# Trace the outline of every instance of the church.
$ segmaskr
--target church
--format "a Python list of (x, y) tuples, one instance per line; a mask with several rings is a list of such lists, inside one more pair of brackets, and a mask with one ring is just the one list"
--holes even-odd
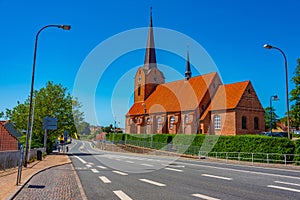
[(254, 134), (264, 131), (265, 127), (264, 116), (264, 110), (250, 81), (246, 81), (228, 84), (223, 84), (218, 74), (214, 72), (193, 77), (190, 64), (189, 52), (187, 52), (187, 57), (185, 71), (185, 79), (167, 83), (166, 84), (163, 72), (159, 70), (157, 66), (152, 19), (151, 13), (145, 57), (143, 66), (139, 67), (134, 78), (134, 103), (126, 114), (125, 129), (125, 133), (136, 134), (160, 134), (164, 133), (175, 134), (198, 134), (231, 135)]

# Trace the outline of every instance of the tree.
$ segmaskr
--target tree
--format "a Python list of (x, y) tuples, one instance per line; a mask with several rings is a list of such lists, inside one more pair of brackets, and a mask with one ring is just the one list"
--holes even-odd
[[(81, 123), (83, 119), (83, 113), (79, 111), (80, 103), (75, 99), (71, 97), (70, 93), (68, 93), (66, 88), (65, 88), (60, 84), (55, 84), (49, 81), (46, 85), (46, 87), (39, 89), (41, 90), (34, 91), (33, 105), (34, 111), (33, 119), (34, 118), (33, 124), (32, 143), (33, 141), (32, 147), (39, 147), (43, 142), (44, 130), (42, 129), (43, 119), (45, 116), (51, 117), (59, 119), (58, 120), (57, 130), (48, 130), (47, 140), (50, 143), (54, 141), (58, 136), (64, 133), (64, 131), (68, 131), (71, 137), (76, 132), (75, 119), (77, 123)], [(27, 128), (28, 113), (29, 107), (29, 97), (22, 105), (18, 101), (18, 105), (12, 109), (6, 109), (6, 117), (12, 122), (16, 125), (17, 129), (22, 130), (26, 130)], [(74, 115), (72, 112), (72, 107), (74, 111)]]
[(291, 96), (290, 101), (293, 103), (291, 107), (290, 114), (290, 119), (291, 125), (297, 128), (298, 131), (300, 124), (300, 57), (297, 61), (298, 65), (297, 64), (296, 70), (292, 79), (293, 83), (295, 84), (295, 88), (290, 92)]
[(90, 124), (86, 122), (81, 122), (83, 123), (79, 123), (77, 126), (77, 131), (78, 133), (83, 135), (87, 135), (91, 133), (90, 126)]
[(0, 118), (3, 118), (4, 116), (4, 112), (1, 111), (0, 114)]
[(271, 113), (272, 115), (272, 129), (274, 129), (278, 126), (277, 125), (276, 123), (278, 122), (278, 116), (275, 112), (275, 110), (272, 106), (272, 108), (270, 107), (266, 107), (265, 110), (265, 129), (268, 130), (270, 129)]
[(107, 133), (109, 133), (113, 132), (113, 126), (111, 123), (110, 126), (104, 127), (104, 130), (103, 131)]

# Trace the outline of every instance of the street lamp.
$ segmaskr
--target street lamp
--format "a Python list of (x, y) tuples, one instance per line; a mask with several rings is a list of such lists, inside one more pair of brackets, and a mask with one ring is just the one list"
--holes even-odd
[(279, 51), (280, 51), (284, 58), (285, 71), (286, 79), (286, 102), (287, 118), (287, 126), (288, 138), (290, 138), (290, 133), (289, 116), (289, 105), (288, 88), (288, 68), (287, 59), (285, 54), (280, 48), (267, 44), (266, 45), (265, 43), (264, 48), (269, 49), (275, 49)]
[(272, 136), (272, 101), (278, 101), (279, 99), (277, 95), (272, 95), (270, 98), (270, 130)]
[(144, 120), (143, 118), (144, 124), (144, 147), (145, 145), (146, 131), (146, 104), (144, 103), (142, 104), (144, 108)]
[(31, 123), (32, 107), (33, 92), (34, 88), (34, 80), (36, 61), (36, 57), (38, 41), (38, 37), (42, 30), (43, 30), (47, 28), (52, 27), (60, 28), (64, 30), (70, 30), (72, 26), (68, 25), (48, 25), (43, 27), (37, 32), (36, 36), (34, 50), (34, 56), (33, 61), (32, 76), (31, 83), (30, 98), (29, 111), (27, 127), (26, 138), (26, 143), (25, 158), (24, 167), (27, 167), (28, 157), (28, 149), (29, 139), (29, 135), (32, 125)]

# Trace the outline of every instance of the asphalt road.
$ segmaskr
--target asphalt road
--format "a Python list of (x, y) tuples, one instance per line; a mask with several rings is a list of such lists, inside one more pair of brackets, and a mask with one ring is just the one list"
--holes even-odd
[(267, 200), (300, 199), (300, 171), (267, 168), (224, 164), (185, 159), (160, 156), (155, 156), (127, 153), (120, 153), (103, 151), (93, 148), (89, 142), (76, 141), (70, 147), (70, 157), (83, 186), (85, 192), (88, 199), (118, 199), (127, 200), (131, 199), (150, 200), (200, 199), (213, 200), (221, 199), (226, 200), (244, 199)]

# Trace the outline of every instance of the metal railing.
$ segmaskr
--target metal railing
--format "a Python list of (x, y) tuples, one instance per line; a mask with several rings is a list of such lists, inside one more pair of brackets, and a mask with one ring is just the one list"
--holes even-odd
[[(300, 154), (285, 154), (271, 153), (249, 152), (214, 152), (200, 151), (200, 146), (182, 145), (170, 143), (151, 142), (147, 141), (133, 140), (120, 141), (114, 141), (113, 144), (131, 145), (144, 148), (163, 151), (176, 153), (181, 154), (196, 156), (200, 159), (209, 159), (224, 160), (226, 163), (230, 160), (235, 160), (239, 162), (249, 162), (253, 165), (255, 163), (261, 163), (274, 164), (276, 163), (288, 165), (289, 164), (295, 164), (300, 165)], [(106, 143), (103, 140), (102, 143)]]
[(287, 154), (269, 153), (249, 152), (215, 152), (199, 151), (199, 155), (198, 153), (199, 158), (215, 158), (216, 160), (221, 159), (225, 159), (226, 163), (229, 160), (237, 160), (238, 162), (243, 161), (250, 162), (254, 165), (254, 162), (267, 163), (267, 164), (278, 163), (288, 165), (286, 164), (291, 164), (295, 163), (296, 164), (300, 164), (300, 159), (299, 161), (293, 158), (297, 157), (300, 158), (300, 154)]

